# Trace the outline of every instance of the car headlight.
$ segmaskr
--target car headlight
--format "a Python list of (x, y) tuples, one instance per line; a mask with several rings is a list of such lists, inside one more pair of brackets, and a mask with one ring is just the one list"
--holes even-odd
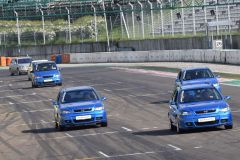
[(55, 74), (54, 76), (55, 78), (59, 78), (61, 76), (59, 74)]
[(97, 111), (104, 110), (104, 107), (102, 106), (98, 106), (100, 107), (95, 107), (95, 111)]
[(219, 85), (219, 83), (214, 83), (213, 85), (214, 87), (218, 87)]
[(228, 106), (224, 108), (220, 108), (219, 111), (222, 112), (226, 112), (230, 110), (230, 108)]
[(181, 115), (190, 115), (192, 113), (188, 111), (183, 111), (182, 110)]
[(35, 79), (38, 79), (43, 77), (37, 76), (32, 77)]
[(61, 113), (64, 114), (68, 114), (72, 112), (68, 110), (67, 110), (62, 110)]

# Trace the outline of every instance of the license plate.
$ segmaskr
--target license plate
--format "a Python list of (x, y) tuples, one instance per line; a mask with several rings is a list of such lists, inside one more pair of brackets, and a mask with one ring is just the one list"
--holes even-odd
[(215, 117), (209, 117), (207, 118), (200, 118), (199, 117), (198, 122), (206, 122), (215, 121)]
[(91, 115), (87, 115), (83, 116), (76, 116), (76, 120), (82, 120), (91, 119)]
[(52, 79), (45, 79), (44, 82), (52, 82)]

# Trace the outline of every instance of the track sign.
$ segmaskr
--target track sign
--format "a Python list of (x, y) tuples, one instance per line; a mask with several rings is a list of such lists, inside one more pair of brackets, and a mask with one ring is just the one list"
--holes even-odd
[(213, 49), (222, 49), (223, 47), (223, 45), (222, 40), (213, 40)]

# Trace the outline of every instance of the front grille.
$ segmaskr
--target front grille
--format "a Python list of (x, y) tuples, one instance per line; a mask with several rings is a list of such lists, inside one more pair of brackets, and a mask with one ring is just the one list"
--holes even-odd
[(219, 123), (219, 120), (214, 120), (216, 121), (206, 122), (195, 122), (196, 126), (200, 126), (209, 125), (213, 125)]
[(196, 114), (203, 114), (216, 112), (216, 109), (211, 109), (209, 110), (205, 110), (195, 111)]
[(92, 111), (92, 108), (86, 108), (84, 109), (79, 109), (73, 111), (75, 112), (88, 112)]
[(94, 118), (90, 118), (92, 119), (82, 120), (76, 120), (75, 118), (74, 122), (77, 123), (85, 122), (89, 122), (94, 120)]
[(54, 76), (43, 76), (43, 78), (52, 78)]

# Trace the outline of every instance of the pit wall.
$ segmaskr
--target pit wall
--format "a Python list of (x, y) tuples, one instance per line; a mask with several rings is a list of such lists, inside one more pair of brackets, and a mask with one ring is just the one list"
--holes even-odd
[(108, 52), (86, 53), (70, 53), (70, 63), (106, 63), (133, 62), (160, 62), (162, 61), (167, 62), (165, 61), (174, 62), (199, 62), (210, 63), (233, 64), (240, 64), (240, 50), (202, 50), (198, 49), (200, 50), (167, 50), (145, 51), (136, 51), (114, 52)]

